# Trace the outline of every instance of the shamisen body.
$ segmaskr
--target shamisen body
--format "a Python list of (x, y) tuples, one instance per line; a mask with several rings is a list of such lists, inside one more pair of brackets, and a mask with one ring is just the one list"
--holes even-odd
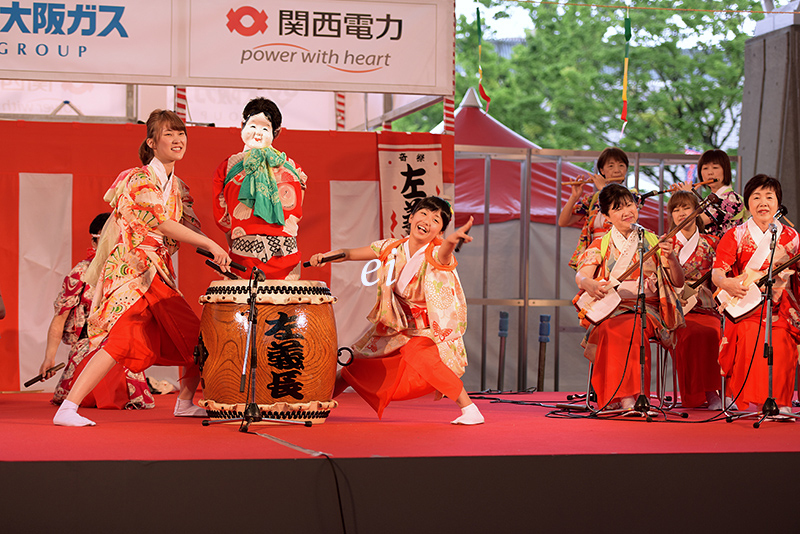
[(353, 347), (355, 354), (352, 364), (342, 370), (334, 395), (338, 394), (349, 385), (373, 407), (380, 417), (390, 401), (416, 398), (432, 392), (456, 401), (463, 414), (451, 423), (470, 425), (484, 423), (484, 417), (469, 397), (460, 379), (467, 362), (462, 336), (466, 328), (466, 301), (455, 268), (457, 264), (453, 252), (460, 239), (468, 243), (472, 238), (466, 234), (472, 225), (472, 220), (443, 239), (443, 235), (452, 216), (450, 205), (439, 197), (426, 197), (415, 205), (409, 217), (409, 234), (408, 238), (382, 240), (361, 248), (336, 250), (313, 255), (308, 262), (319, 267), (328, 257), (343, 254), (342, 258), (331, 261), (357, 261), (380, 260), (377, 301), (368, 318), (374, 325)]

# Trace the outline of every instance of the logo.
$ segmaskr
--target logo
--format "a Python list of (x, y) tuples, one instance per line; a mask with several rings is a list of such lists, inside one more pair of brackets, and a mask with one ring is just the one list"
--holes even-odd
[[(268, 17), (264, 10), (260, 11), (251, 6), (244, 6), (235, 10), (231, 9), (227, 15), (228, 21), (226, 25), (230, 32), (236, 32), (244, 36), (252, 36), (259, 32), (263, 33), (268, 29), (267, 21)], [(241, 20), (246, 17), (250, 17), (252, 22), (249, 26), (245, 26)]]

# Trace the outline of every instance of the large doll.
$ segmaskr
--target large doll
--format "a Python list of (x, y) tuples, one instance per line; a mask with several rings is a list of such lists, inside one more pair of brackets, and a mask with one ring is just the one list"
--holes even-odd
[(298, 280), (300, 272), (300, 254), (297, 244), (298, 224), (302, 217), (302, 207), (307, 178), (300, 168), (284, 154), (272, 147), (272, 141), (279, 136), (282, 117), (278, 107), (270, 100), (260, 97), (249, 101), (243, 110), (242, 137), (244, 150), (231, 156), (221, 163), (215, 173), (212, 191), (214, 217), (217, 224), (227, 235), (231, 259), (248, 267), (258, 267), (270, 279)]

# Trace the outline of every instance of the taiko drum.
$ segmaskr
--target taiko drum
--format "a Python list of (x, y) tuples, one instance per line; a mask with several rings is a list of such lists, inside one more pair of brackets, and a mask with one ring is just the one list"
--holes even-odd
[[(250, 291), (255, 290), (256, 325), (254, 341), (256, 362), (255, 383), (255, 401), (264, 416), (271, 419), (290, 419), (322, 423), (337, 403), (332, 400), (337, 364), (337, 339), (333, 305), (335, 299), (323, 281), (273, 281), (259, 282), (252, 288), (248, 280), (214, 281), (200, 300), (203, 305), (199, 342), (196, 355), (201, 371), (204, 399), (201, 403), (213, 418), (241, 417), (251, 394), (251, 355), (244, 363), (249, 327)], [(245, 390), (240, 391), (244, 366)]]

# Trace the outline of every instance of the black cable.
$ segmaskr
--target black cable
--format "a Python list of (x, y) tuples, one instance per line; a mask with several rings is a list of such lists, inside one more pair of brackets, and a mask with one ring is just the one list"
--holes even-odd
[(333, 474), (336, 491), (337, 498), (340, 517), (342, 528), (342, 532), (345, 534), (347, 533), (346, 523), (345, 521), (341, 495), (341, 490), (340, 485), (336, 471), (336, 465), (332, 458), (328, 454), (324, 453), (319, 453), (327, 459), (331, 468)]

